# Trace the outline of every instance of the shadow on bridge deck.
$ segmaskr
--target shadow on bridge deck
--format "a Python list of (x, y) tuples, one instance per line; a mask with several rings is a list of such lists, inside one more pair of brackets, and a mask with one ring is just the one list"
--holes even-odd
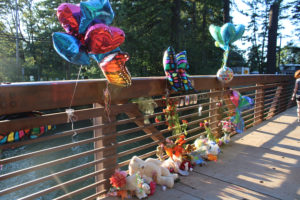
[(209, 162), (206, 166), (200, 167), (196, 167), (192, 173), (186, 177), (180, 177), (180, 180), (173, 189), (168, 189), (162, 192), (159, 185), (158, 190), (150, 199), (155, 200), (181, 199), (183, 200), (206, 199), (300, 199), (300, 123), (297, 122), (296, 112), (296, 108), (294, 107), (264, 122), (257, 126), (249, 129), (245, 133), (234, 136), (229, 145), (224, 146), (217, 162)]

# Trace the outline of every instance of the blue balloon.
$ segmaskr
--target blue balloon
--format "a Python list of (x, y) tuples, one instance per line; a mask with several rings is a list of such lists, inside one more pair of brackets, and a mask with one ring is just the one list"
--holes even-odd
[(114, 13), (112, 8), (109, 2), (109, 0), (88, 0), (90, 1), (82, 2), (80, 3), (80, 7), (82, 15), (79, 27), (79, 32), (80, 34), (84, 34), (89, 26), (91, 25), (93, 21), (97, 22), (98, 23), (104, 23), (108, 25), (112, 23), (114, 17)]
[(79, 65), (89, 65), (90, 63), (88, 54), (80, 48), (80, 41), (76, 38), (75, 37), (65, 33), (55, 32), (52, 36), (54, 48), (59, 55), (69, 62)]
[(222, 26), (220, 31), (224, 45), (229, 45), (232, 40), (233, 40), (236, 34), (235, 28), (233, 24), (229, 23), (227, 23)]
[(229, 42), (232, 43), (241, 38), (245, 30), (245, 26), (240, 24), (241, 25), (237, 25), (235, 29), (236, 33), (235, 32), (235, 37)]
[(253, 108), (254, 104), (254, 103), (253, 99), (247, 96), (241, 96), (240, 100), (239, 101), (238, 109), (241, 111), (247, 110)]
[(244, 129), (244, 121), (239, 110), (237, 109), (236, 108), (236, 112), (235, 116), (232, 116), (230, 120), (231, 120), (231, 121), (235, 126), (235, 131), (238, 133), (243, 133)]
[(110, 54), (114, 53), (119, 52), (121, 51), (119, 47), (117, 47), (117, 48), (109, 52), (102, 54), (89, 54), (90, 57), (94, 59), (97, 63), (100, 63), (103, 59), (105, 57)]

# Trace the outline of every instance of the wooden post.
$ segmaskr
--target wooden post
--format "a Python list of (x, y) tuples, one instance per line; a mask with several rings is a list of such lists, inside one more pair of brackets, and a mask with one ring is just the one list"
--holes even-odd
[[(209, 115), (210, 119), (210, 126), (212, 130), (215, 129), (216, 129), (213, 133), (216, 138), (220, 137), (221, 133), (221, 128), (219, 127), (218, 129), (218, 123), (220, 119), (220, 116), (217, 109), (219, 107), (215, 104), (218, 102), (219, 102), (219, 96), (215, 95), (214, 95), (210, 97)], [(210, 92), (214, 92), (219, 91), (218, 89), (211, 89)]]
[[(271, 107), (269, 111), (269, 113), (267, 117), (267, 118), (271, 118), (275, 115), (276, 107), (277, 107), (276, 104), (277, 106), (280, 102), (280, 98), (282, 93), (283, 87), (282, 85), (281, 85), (277, 87), (275, 95), (272, 102)], [(281, 109), (282, 105), (281, 106), (279, 105), (278, 109)]]
[(257, 84), (255, 85), (259, 88), (256, 91), (255, 100), (254, 119), (254, 125), (256, 125), (262, 122), (263, 121), (264, 109), (264, 91), (263, 84)]
[[(116, 155), (113, 158), (101, 163), (96, 164), (95, 169), (97, 171), (107, 168), (112, 168), (117, 166), (117, 148), (110, 148), (109, 151), (103, 151), (95, 153), (94, 156), (95, 160), (98, 160), (108, 156)], [(94, 137), (100, 137), (98, 136), (108, 135), (116, 132), (116, 126), (111, 125), (113, 126), (107, 126), (104, 128), (102, 128), (94, 130)], [(95, 149), (116, 144), (116, 137), (111, 137), (111, 138), (103, 140), (96, 141), (94, 144)], [(111, 176), (115, 170), (111, 169), (113, 170), (108, 170), (108, 171), (95, 177), (95, 181), (97, 182), (106, 179), (108, 180)], [(101, 116), (93, 119), (93, 121), (94, 125), (106, 123), (109, 123), (105, 116)], [(109, 183), (108, 181), (103, 185), (97, 186), (96, 191), (97, 192), (101, 192), (101, 191), (109, 189)], [(110, 115), (111, 122), (116, 120), (116, 116), (114, 115)], [(102, 107), (102, 105), (95, 103), (92, 107), (97, 108)]]

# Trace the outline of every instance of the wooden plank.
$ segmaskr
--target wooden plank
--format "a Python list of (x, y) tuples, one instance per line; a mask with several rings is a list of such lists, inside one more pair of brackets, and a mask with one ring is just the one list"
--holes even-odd
[[(209, 121), (211, 129), (213, 129), (217, 128), (218, 123), (212, 123), (218, 121), (219, 121), (220, 116), (218, 112), (219, 107), (215, 104), (220, 103), (220, 97), (221, 99), (223, 95), (221, 93), (221, 97), (217, 96), (218, 97), (211, 97), (210, 100), (209, 113), (210, 121)], [(213, 133), (215, 137), (219, 137), (221, 133), (220, 134), (221, 130), (222, 129), (218, 128)], [(211, 92), (213, 92), (217, 90), (211, 89)]]
[[(30, 112), (36, 110), (42, 111), (65, 107), (69, 107), (71, 102), (72, 97), (76, 83), (75, 81), (57, 81), (55, 82), (44, 82), (24, 83), (20, 83), (5, 85), (0, 85), (0, 115), (25, 112)], [(78, 81), (77, 89), (76, 90), (73, 101), (73, 106), (78, 105), (86, 105), (91, 104), (94, 102), (99, 102), (102, 95), (100, 94), (102, 90), (98, 90), (101, 88), (101, 82), (104, 87), (104, 82), (94, 81)]]
[(254, 115), (255, 123), (256, 125), (262, 122), (263, 118), (263, 113), (264, 101), (257, 102), (257, 99), (263, 99), (264, 97), (264, 89), (262, 87), (265, 85), (257, 84), (258, 88), (259, 87), (256, 91), (256, 93), (257, 93), (255, 97), (256, 101), (254, 106), (255, 106), (254, 112), (257, 113)]
[[(217, 200), (218, 199), (248, 199), (259, 200), (264, 199), (275, 200), (275, 198), (263, 194), (229, 182), (219, 179), (200, 173), (194, 171), (188, 176), (180, 178), (180, 182), (176, 184), (173, 190), (178, 190), (189, 194), (193, 194), (196, 198), (201, 199)], [(196, 167), (200, 169), (200, 167)]]
[[(58, 112), (60, 113), (46, 114), (41, 116), (18, 119), (10, 120), (0, 121), (0, 133), (8, 133), (13, 131), (17, 131), (27, 129), (31, 129), (37, 127), (48, 125), (56, 125), (60, 124), (69, 123), (68, 118), (66, 112)], [(74, 111), (74, 116), (76, 116), (77, 120), (77, 121), (89, 119), (103, 114), (104, 110), (103, 108), (96, 108), (98, 109), (91, 108), (87, 108), (89, 109), (75, 110)]]

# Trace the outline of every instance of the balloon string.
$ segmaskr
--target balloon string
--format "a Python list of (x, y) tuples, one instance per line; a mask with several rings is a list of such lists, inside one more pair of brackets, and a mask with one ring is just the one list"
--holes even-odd
[(81, 74), (82, 65), (81, 65), (78, 73), (76, 83), (74, 88), (73, 93), (70, 104), (69, 108), (71, 108), (73, 102), (77, 87), (80, 74)]
[(109, 89), (109, 84), (107, 81), (106, 85), (106, 89), (103, 91), (104, 97), (104, 99), (105, 109), (104, 109), (107, 115), (107, 117), (109, 121), (110, 122), (111, 122), (110, 115), (111, 109), (110, 111), (111, 101), (111, 95)]
[[(78, 83), (79, 77), (81, 73), (82, 65), (81, 65), (78, 73), (75, 85), (72, 96), (69, 108), (67, 110), (66, 108), (66, 113), (68, 118), (67, 120), (68, 124), (70, 121), (72, 125), (72, 130), (74, 130), (74, 122), (77, 121), (78, 118), (77, 117), (74, 113), (74, 109), (71, 109), (71, 105), (72, 106), (76, 91)], [(77, 131), (76, 133), (75, 131), (73, 136), (77, 135)]]
[(229, 50), (225, 50), (227, 51), (224, 51), (223, 56), (223, 60), (222, 67), (224, 68), (226, 66), (228, 58)]

